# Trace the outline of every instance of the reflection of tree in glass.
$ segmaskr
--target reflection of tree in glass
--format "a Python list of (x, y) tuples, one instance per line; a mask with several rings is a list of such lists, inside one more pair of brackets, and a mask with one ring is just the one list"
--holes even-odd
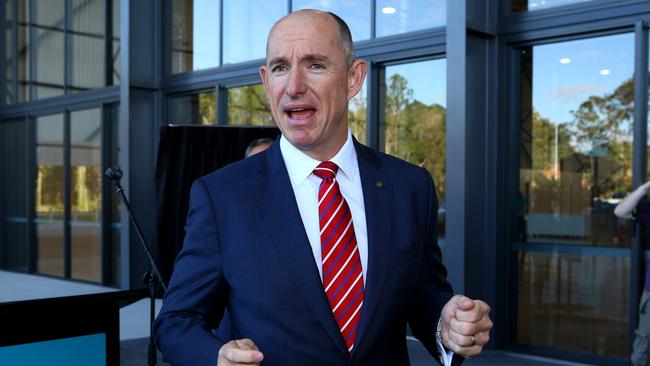
[(632, 129), (634, 90), (633, 79), (628, 79), (616, 88), (612, 93), (601, 96), (591, 96), (579, 106), (577, 110), (571, 112), (574, 118), (572, 124), (576, 138), (576, 150), (585, 152), (591, 159), (590, 179), (592, 183), (592, 197), (600, 197), (607, 198), (617, 192), (626, 192), (631, 189), (632, 153), (631, 139), (625, 137), (632, 136)]
[(387, 86), (386, 101), (385, 152), (400, 157), (415, 164), (426, 168), (433, 175), (440, 197), (445, 197), (445, 181), (446, 137), (445, 133), (446, 125), (446, 111), (444, 107), (439, 105), (427, 105), (413, 98), (413, 90), (408, 88), (408, 80), (400, 74), (393, 74)]
[(366, 130), (367, 132), (366, 117), (367, 113), (366, 100), (360, 92), (350, 101), (350, 105), (348, 113), (348, 122), (353, 136), (355, 136), (358, 141), (364, 144), (366, 143)]
[(262, 84), (258, 84), (237, 88), (228, 89), (228, 120), (227, 124), (232, 125), (275, 126), (272, 116), (264, 91)]
[(73, 220), (92, 221), (96, 221), (101, 208), (101, 181), (100, 168), (97, 166), (73, 166), (71, 169), (71, 208), (74, 216)]
[(216, 104), (214, 95), (213, 91), (209, 93), (199, 93), (199, 103), (200, 125), (211, 125), (215, 123), (216, 119)]
[(56, 211), (63, 212), (63, 193), (64, 171), (62, 166), (56, 165), (38, 165), (37, 185), (36, 210), (38, 212)]

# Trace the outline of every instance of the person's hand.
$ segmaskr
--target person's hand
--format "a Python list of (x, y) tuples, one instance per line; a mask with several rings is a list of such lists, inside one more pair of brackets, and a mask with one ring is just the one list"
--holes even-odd
[(443, 308), (441, 316), (441, 338), (445, 347), (453, 352), (466, 358), (480, 354), (485, 344), (489, 342), (490, 337), (489, 333), (493, 324), (489, 317), (490, 307), (484, 302), (480, 300), (473, 300), (462, 295), (455, 295)]
[(260, 365), (263, 359), (263, 355), (251, 339), (240, 339), (231, 341), (225, 344), (219, 349), (217, 366), (246, 365)]

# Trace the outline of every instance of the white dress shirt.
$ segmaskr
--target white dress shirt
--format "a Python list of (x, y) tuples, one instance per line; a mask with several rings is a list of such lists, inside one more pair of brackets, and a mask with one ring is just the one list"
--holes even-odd
[[(318, 193), (321, 179), (312, 173), (321, 162), (310, 157), (299, 150), (290, 143), (283, 135), (280, 140), (280, 147), (296, 199), (299, 210), (312, 250), (315, 261), (322, 281), (322, 264), (320, 231), (318, 209)], [(336, 178), (342, 194), (350, 209), (361, 262), (364, 284), (366, 280), (368, 253), (367, 230), (363, 195), (357, 157), (350, 131), (348, 130), (347, 140), (339, 151), (330, 161), (336, 164), (339, 168)]]
[[(280, 148), (283, 159), (286, 166), (301, 217), (322, 282), (322, 264), (320, 232), (318, 209), (318, 193), (321, 179), (312, 173), (321, 162), (310, 157), (291, 144), (285, 137), (281, 135), (280, 142)], [(365, 285), (367, 274), (368, 252), (367, 228), (364, 202), (357, 156), (350, 130), (348, 130), (347, 140), (335, 156), (329, 160), (339, 167), (336, 177), (342, 194), (350, 209), (362, 267), (363, 279)], [(453, 352), (445, 350), (440, 341), (436, 339), (437, 345), (443, 365), (450, 366)]]

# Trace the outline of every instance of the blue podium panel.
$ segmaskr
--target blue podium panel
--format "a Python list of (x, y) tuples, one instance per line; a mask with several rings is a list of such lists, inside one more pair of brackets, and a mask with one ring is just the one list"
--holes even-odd
[(89, 365), (102, 366), (106, 366), (106, 336), (104, 333), (96, 334), (60, 339), (16, 345), (12, 346), (0, 347), (0, 365), (11, 365), (34, 366), (48, 365), (49, 366), (85, 366)]

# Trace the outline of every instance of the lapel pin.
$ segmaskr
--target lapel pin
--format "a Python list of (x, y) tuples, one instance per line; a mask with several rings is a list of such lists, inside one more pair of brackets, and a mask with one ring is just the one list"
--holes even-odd
[(382, 189), (383, 187), (383, 182), (381, 181), (376, 181), (376, 186), (378, 189)]

